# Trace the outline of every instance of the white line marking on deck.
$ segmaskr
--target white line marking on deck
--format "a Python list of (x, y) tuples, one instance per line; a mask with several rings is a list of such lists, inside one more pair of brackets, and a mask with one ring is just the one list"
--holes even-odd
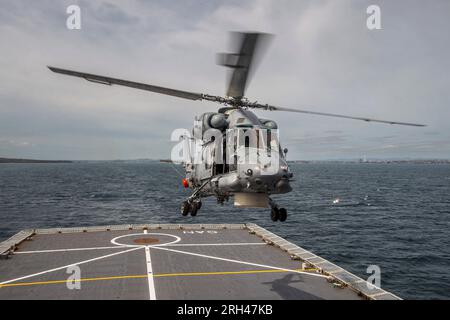
[(99, 250), (115, 249), (122, 248), (128, 248), (128, 246), (111, 246), (109, 247), (101, 247), (81, 248), (76, 248), (62, 249), (46, 250), (26, 251), (22, 251), (14, 252), (14, 254), (25, 254), (44, 253), (64, 252), (79, 251)]
[[(156, 293), (154, 284), (154, 280), (152, 267), (150, 251), (150, 247), (149, 246), (145, 246), (145, 254), (147, 271), (147, 275), (149, 292), (149, 299), (152, 300), (156, 300)], [(144, 234), (148, 234), (147, 230), (144, 230)]]
[(218, 257), (195, 253), (183, 251), (161, 247), (153, 247), (156, 249), (161, 250), (178, 253), (195, 256), (212, 259), (229, 262), (260, 267), (269, 269), (280, 270), (295, 273), (302, 274), (319, 277), (326, 278), (328, 278), (328, 276), (320, 274), (312, 273), (305, 272), (291, 269), (272, 266), (260, 264), (249, 262), (237, 260)]
[[(19, 251), (13, 253), (15, 254), (27, 254), (50, 253), (66, 252), (83, 251), (100, 250), (117, 249), (128, 248), (132, 246), (126, 245), (120, 246), (93, 247), (81, 248), (71, 248), (61, 249), (45, 250), (23, 251)], [(166, 246), (170, 247), (175, 246), (236, 246), (259, 245), (267, 245), (266, 243), (262, 243), (258, 242), (259, 243), (217, 243), (209, 244), (211, 243), (192, 244), (188, 243), (184, 244), (162, 244), (158, 246)], [(152, 245), (149, 247), (153, 247)]]
[(268, 245), (265, 243), (259, 242), (257, 243), (211, 243), (213, 244), (209, 243), (191, 244), (190, 243), (180, 244), (162, 245), (162, 246), (166, 247), (185, 246), (240, 246), (259, 245)]
[(141, 247), (137, 247), (139, 248), (134, 248), (111, 254), (106, 255), (91, 259), (79, 262), (78, 262), (63, 266), (52, 269), (47, 270), (37, 273), (10, 280), (3, 282), (0, 283), (0, 285), (6, 284), (22, 280), (41, 275), (49, 273), (56, 271), (65, 269), (71, 266), (79, 265), (84, 264), (91, 262), (96, 261), (125, 253), (126, 253), (143, 248)]

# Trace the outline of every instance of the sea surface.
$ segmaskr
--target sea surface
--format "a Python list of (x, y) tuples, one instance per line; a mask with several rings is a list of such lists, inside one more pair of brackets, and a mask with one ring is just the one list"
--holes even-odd
[(378, 265), (381, 269), (381, 286), (405, 299), (450, 299), (450, 165), (418, 164), (313, 163), (290, 165), (294, 173), (293, 192), (273, 198), (288, 210), (288, 220), (284, 223), (270, 221), (268, 209), (235, 209), (231, 202), (221, 206), (213, 199), (204, 200), (202, 209), (197, 217), (182, 217), (179, 212), (180, 202), (190, 194), (181, 186), (182, 167), (167, 163), (145, 161), (140, 162), (81, 162), (65, 164), (0, 164), (0, 241), (6, 239), (22, 229), (46, 227), (63, 227), (137, 223), (255, 223), (341, 266), (363, 278), (370, 277), (366, 272), (369, 265)]

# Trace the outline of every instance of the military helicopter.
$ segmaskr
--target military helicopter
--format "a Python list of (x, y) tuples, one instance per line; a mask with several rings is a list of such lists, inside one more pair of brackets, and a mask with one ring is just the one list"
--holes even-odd
[(119, 85), (195, 101), (207, 100), (224, 106), (216, 112), (207, 112), (195, 118), (193, 130), (180, 136), (180, 140), (183, 144), (182, 161), (187, 175), (182, 181), (184, 186), (193, 190), (192, 194), (181, 204), (181, 214), (196, 216), (202, 205), (201, 198), (214, 196), (221, 205), (233, 195), (236, 207), (270, 207), (270, 219), (283, 222), (287, 219), (287, 209), (280, 207), (271, 199), (270, 195), (289, 193), (292, 189), (289, 183), (293, 177), (286, 160), (287, 149), (281, 149), (277, 134), (278, 126), (273, 120), (259, 118), (250, 110), (283, 111), (398, 125), (422, 127), (425, 125), (413, 123), (390, 121), (281, 107), (249, 101), (244, 95), (248, 80), (254, 64), (256, 55), (271, 36), (263, 33), (234, 33), (238, 52), (218, 55), (218, 63), (231, 69), (227, 93), (225, 97), (185, 91), (59, 68), (47, 67), (53, 72), (82, 78), (91, 82), (107, 85)]

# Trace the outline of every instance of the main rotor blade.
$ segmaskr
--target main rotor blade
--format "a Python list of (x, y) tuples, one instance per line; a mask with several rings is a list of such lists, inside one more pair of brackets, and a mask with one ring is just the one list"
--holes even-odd
[(268, 40), (270, 35), (261, 33), (233, 33), (233, 41), (238, 42), (240, 47), (239, 52), (227, 54), (218, 54), (218, 64), (228, 67), (233, 69), (229, 82), (227, 93), (227, 96), (239, 99), (243, 98), (248, 80), (253, 67), (255, 64), (255, 57), (259, 52), (262, 44)]
[(52, 71), (56, 73), (83, 78), (88, 81), (106, 85), (119, 85), (153, 92), (176, 97), (183, 98), (191, 100), (200, 100), (204, 99), (208, 100), (217, 101), (217, 100), (208, 99), (208, 97), (213, 98), (219, 98), (221, 97), (208, 96), (203, 94), (190, 92), (167, 88), (146, 84), (124, 80), (113, 78), (97, 75), (86, 73), (63, 69), (52, 67), (47, 67)]
[(272, 111), (283, 111), (300, 113), (316, 115), (332, 117), (344, 118), (348, 119), (359, 120), (369, 122), (388, 123), (386, 124), (400, 125), (420, 127), (424, 127), (427, 125), (413, 123), (382, 120), (363, 117), (357, 117), (337, 114), (320, 112), (288, 108), (278, 107), (270, 105), (266, 105), (255, 103), (250, 103), (245, 107), (262, 109)]

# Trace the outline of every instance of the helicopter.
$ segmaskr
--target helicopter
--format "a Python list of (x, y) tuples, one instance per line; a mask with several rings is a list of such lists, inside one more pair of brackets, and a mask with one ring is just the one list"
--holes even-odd
[(278, 137), (278, 124), (272, 120), (259, 118), (251, 109), (267, 111), (281, 111), (340, 118), (397, 125), (422, 127), (426, 125), (414, 123), (391, 121), (282, 107), (250, 101), (244, 96), (248, 80), (255, 63), (255, 58), (271, 35), (263, 33), (234, 33), (237, 52), (218, 54), (218, 64), (231, 69), (226, 97), (185, 91), (76, 71), (48, 66), (51, 71), (65, 75), (79, 77), (91, 82), (106, 85), (119, 85), (195, 101), (210, 101), (223, 106), (216, 112), (207, 112), (195, 118), (193, 130), (180, 134), (179, 139), (182, 146), (178, 154), (186, 172), (186, 176), (182, 181), (184, 187), (192, 189), (192, 194), (182, 202), (180, 209), (182, 216), (196, 216), (202, 205), (201, 198), (214, 196), (220, 205), (233, 196), (235, 207), (270, 208), (270, 220), (284, 222), (287, 218), (287, 210), (279, 206), (270, 195), (289, 193), (292, 189), (290, 183), (293, 178), (286, 159), (288, 149), (282, 149)]

